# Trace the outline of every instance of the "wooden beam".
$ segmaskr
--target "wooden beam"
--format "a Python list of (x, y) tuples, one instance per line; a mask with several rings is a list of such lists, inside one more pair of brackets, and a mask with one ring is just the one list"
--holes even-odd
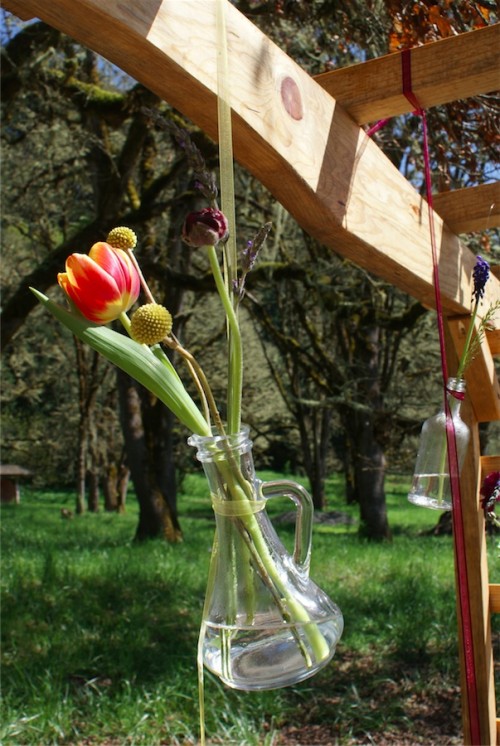
[[(493, 356), (500, 355), (500, 327), (495, 329), (488, 329), (486, 332), (486, 338), (490, 351)], [(491, 275), (497, 278), (500, 278), (500, 265), (494, 265), (490, 267)]]
[[(491, 631), (489, 585), (485, 528), (483, 511), (479, 508), (478, 485), (480, 471), (479, 438), (478, 427), (470, 407), (470, 400), (466, 400), (463, 407), (464, 417), (471, 426), (471, 442), (460, 478), (462, 515), (463, 521), (464, 547), (467, 569), (468, 591), (471, 616), (472, 645), (478, 698), (479, 720), (481, 740), (474, 743), (487, 744), (495, 744), (496, 720), (494, 670)], [(465, 655), (463, 647), (463, 631), (460, 605), (457, 597), (457, 613), (460, 645), (462, 712), (465, 744), (472, 744), (470, 729), (468, 673), (465, 664)], [(456, 548), (456, 570), (458, 574), (457, 546)]]
[[(500, 86), (500, 24), (490, 26), (413, 48), (411, 52), (411, 70), (412, 90), (423, 109), (452, 101), (498, 90)], [(315, 80), (331, 94), (350, 114), (358, 124), (362, 124), (410, 112), (414, 109), (403, 93), (401, 51), (392, 54), (315, 76)]]
[(436, 211), (452, 231), (458, 234), (484, 230), (500, 226), (500, 182), (496, 182), (468, 188), (439, 193), (433, 196), (433, 206)]
[[(228, 1), (226, 11), (235, 157), (261, 181), (312, 236), (339, 253), (419, 299), (424, 305), (435, 305), (427, 204), (371, 139), (352, 120), (336, 101)], [(109, 59), (182, 112), (215, 139), (217, 135), (217, 57), (215, 3), (204, 0), (108, 0), (15, 0), (15, 6), (40, 18)], [(462, 314), (469, 312), (472, 270), (476, 258), (436, 215), (435, 230), (441, 274), (442, 303), (447, 313)], [(500, 281), (488, 282), (486, 303), (500, 299)]]
[[(500, 455), (495, 456), (485, 456), (481, 457), (481, 483), (491, 471), (500, 471)], [(489, 610), (490, 614), (500, 614), (500, 584), (495, 584), (489, 583)], [(500, 736), (500, 731), (499, 727), (500, 723), (500, 719), (496, 719), (498, 735)]]
[[(457, 524), (458, 516), (452, 512), (455, 535), (462, 534), (463, 542), (454, 542), (457, 597), (457, 616), (461, 670), (461, 685), (463, 736), (465, 744), (472, 744), (469, 714), (474, 710), (470, 707), (469, 697), (472, 692), (466, 658), (472, 654), (477, 688), (479, 723), (481, 740), (474, 743), (494, 744), (496, 736), (496, 716), (494, 670), (491, 629), (488, 563), (484, 512), (479, 503), (479, 488), (485, 475), (485, 468), (492, 462), (484, 462), (480, 455), (479, 430), (473, 407), (472, 396), (466, 396), (462, 409), (463, 420), (469, 425), (471, 432), (470, 443), (460, 476), (462, 522)], [(459, 588), (459, 582), (467, 582), (470, 614), (471, 647), (465, 653), (464, 644), (464, 622), (461, 611)], [(458, 355), (450, 334), (450, 325), (448, 320), (445, 325), (447, 360), (449, 371), (457, 371)], [(466, 557), (466, 579), (462, 571), (460, 557)]]
[(33, 14), (29, 11), (25, 10), (20, 3), (15, 0), (1, 0), (1, 7), (5, 10), (15, 15), (23, 21), (28, 21), (34, 18)]
[(490, 613), (500, 613), (500, 584), (489, 584), (490, 608)]
[(500, 355), (500, 329), (496, 330), (486, 331), (486, 337), (490, 350), (490, 351), (493, 356)]

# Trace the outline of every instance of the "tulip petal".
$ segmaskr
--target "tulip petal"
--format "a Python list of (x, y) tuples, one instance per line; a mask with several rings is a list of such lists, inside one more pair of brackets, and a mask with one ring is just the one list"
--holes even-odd
[(140, 290), (140, 279), (138, 273), (126, 251), (111, 246), (105, 242), (98, 242), (92, 246), (88, 256), (95, 261), (99, 266), (115, 280), (120, 293), (123, 297), (122, 303), (124, 312), (128, 310), (138, 298)]
[(118, 317), (123, 310), (123, 303), (116, 280), (87, 255), (73, 254), (66, 260), (66, 276), (62, 276), (60, 284), (73, 302), (87, 319), (101, 324), (106, 323)]
[(88, 255), (100, 268), (114, 279), (118, 287), (121, 289), (124, 283), (124, 270), (118, 255), (118, 250), (114, 249), (108, 244), (104, 242), (97, 242), (91, 248)]
[(66, 273), (58, 274), (58, 282), (70, 299), (87, 319), (96, 323), (105, 324), (117, 318), (131, 307), (139, 295), (140, 283), (138, 273), (124, 252), (125, 259), (116, 255), (114, 250), (106, 244), (101, 245), (105, 248), (94, 251), (94, 256), (104, 263), (104, 267), (89, 255), (73, 254), (66, 260)]

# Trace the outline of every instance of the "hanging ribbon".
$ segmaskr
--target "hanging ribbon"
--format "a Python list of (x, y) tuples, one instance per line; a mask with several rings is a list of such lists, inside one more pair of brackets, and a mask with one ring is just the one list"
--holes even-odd
[(448, 375), (446, 355), (443, 313), (441, 299), (434, 219), (427, 120), (425, 112), (412, 90), (411, 61), (411, 49), (403, 50), (401, 57), (402, 68), (403, 93), (422, 120), (425, 187), (427, 202), (432, 253), (434, 286), (442, 369), (444, 401), (446, 416), (446, 431), (452, 504), (453, 533), (455, 549), (459, 607), (462, 625), (462, 640), (471, 742), (473, 746), (481, 746), (478, 698), (470, 601), (464, 527), (461, 499), (458, 458), (454, 425), (448, 401), (447, 388)]
[[(453, 532), (456, 562), (457, 583), (459, 600), (459, 611), (462, 624), (462, 640), (471, 742), (472, 746), (481, 746), (478, 699), (468, 575), (465, 544), (464, 526), (461, 499), (458, 458), (455, 431), (447, 394), (463, 399), (464, 395), (459, 392), (452, 392), (447, 389), (448, 374), (445, 343), (444, 320), (441, 299), (434, 218), (427, 120), (425, 112), (412, 89), (411, 50), (407, 49), (401, 52), (402, 92), (422, 121), (425, 187), (427, 201), (433, 268), (433, 275), (443, 383), (444, 407), (446, 415), (446, 432), (452, 505)], [(390, 120), (386, 118), (377, 122), (366, 131), (367, 136), (371, 136), (385, 125)]]

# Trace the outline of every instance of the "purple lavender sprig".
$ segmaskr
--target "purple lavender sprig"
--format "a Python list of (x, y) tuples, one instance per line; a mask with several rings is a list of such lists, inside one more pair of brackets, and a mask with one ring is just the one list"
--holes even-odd
[(472, 295), (473, 299), (477, 303), (483, 298), (485, 290), (485, 286), (490, 274), (490, 267), (488, 262), (478, 255), (473, 272), (473, 279), (474, 287)]
[(472, 294), (473, 308), (463, 352), (460, 361), (457, 373), (458, 378), (463, 377), (464, 372), (467, 367), (474, 358), (482, 341), (486, 327), (490, 324), (495, 313), (499, 307), (498, 303), (491, 307), (484, 316), (476, 333), (475, 328), (475, 322), (479, 305), (485, 293), (485, 286), (490, 274), (490, 267), (488, 262), (480, 256), (477, 256), (475, 265), (473, 271), (473, 290)]
[(237, 294), (239, 302), (243, 298), (246, 279), (247, 275), (254, 267), (261, 249), (272, 227), (272, 223), (269, 222), (264, 224), (253, 238), (247, 242), (246, 247), (242, 250), (240, 263), (241, 267), (241, 275), (239, 279), (235, 281), (233, 290)]
[(172, 119), (163, 117), (158, 111), (144, 107), (143, 112), (152, 122), (160, 128), (170, 133), (174, 138), (176, 142), (186, 155), (188, 166), (193, 172), (195, 189), (201, 193), (208, 201), (212, 207), (217, 207), (218, 190), (214, 174), (207, 168), (205, 160), (197, 146), (193, 142), (188, 130), (177, 125)]

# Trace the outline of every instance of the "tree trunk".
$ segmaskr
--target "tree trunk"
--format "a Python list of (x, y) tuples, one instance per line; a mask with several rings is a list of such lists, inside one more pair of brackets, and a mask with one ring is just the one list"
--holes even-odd
[(383, 449), (377, 441), (374, 432), (373, 417), (370, 413), (360, 417), (356, 428), (357, 434), (354, 459), (355, 463), (355, 489), (360, 508), (360, 535), (373, 540), (382, 540), (391, 538), (387, 516), (384, 483), (385, 479), (385, 459)]
[(126, 465), (122, 464), (119, 469), (117, 491), (118, 500), (117, 509), (116, 507), (118, 513), (125, 513), (126, 507), (126, 500), (130, 476), (130, 471)]
[(170, 445), (164, 431), (165, 415), (168, 411), (161, 402), (153, 400), (152, 396), (144, 390), (139, 394), (138, 385), (122, 371), (117, 371), (118, 385), (122, 424), (127, 454), (127, 461), (139, 505), (139, 521), (134, 539), (140, 541), (161, 536), (171, 543), (182, 541), (182, 534), (176, 510), (174, 469), (168, 462), (171, 457)]
[(99, 512), (99, 479), (97, 471), (94, 469), (90, 469), (87, 476), (88, 486), (88, 508), (89, 512), (95, 513)]
[(108, 512), (112, 512), (125, 513), (126, 498), (129, 480), (130, 472), (125, 463), (112, 463), (108, 465), (105, 476), (103, 480), (102, 488), (104, 497), (105, 509)]
[(78, 427), (77, 450), (75, 465), (76, 499), (75, 511), (78, 516), (85, 512), (86, 502), (86, 482), (87, 460), (88, 438), (88, 425), (89, 411), (86, 405), (86, 375), (85, 358), (83, 348), (83, 344), (75, 337), (73, 337), (75, 347), (76, 371), (78, 378), (78, 394), (79, 398), (78, 402), (79, 416)]
[(94, 380), (89, 381), (88, 410), (88, 451), (89, 461), (87, 474), (88, 490), (88, 510), (95, 513), (99, 511), (99, 486), (101, 469), (104, 458), (100, 446), (95, 417), (95, 396), (97, 392), (97, 388), (93, 391), (95, 384)]
[(108, 467), (104, 476), (102, 488), (103, 490), (105, 512), (114, 512), (117, 510), (118, 502), (118, 470), (116, 464), (113, 463), (108, 465)]
[(384, 486), (385, 476), (385, 464), (384, 449), (377, 439), (376, 426), (376, 418), (381, 409), (383, 399), (380, 388), (379, 362), (380, 328), (368, 318), (356, 329), (355, 340), (356, 361), (359, 365), (359, 372), (356, 377), (357, 399), (362, 405), (356, 409), (345, 408), (343, 412), (343, 420), (346, 431), (346, 439), (352, 450), (351, 459), (354, 466), (354, 492), (360, 507), (360, 536), (379, 541), (391, 538), (387, 515)]
[(323, 510), (325, 506), (325, 493), (326, 461), (330, 440), (330, 427), (332, 415), (331, 410), (325, 406), (310, 410), (310, 415), (306, 414), (301, 407), (301, 413), (297, 420), (301, 442), (304, 468), (309, 482), (313, 505), (316, 510)]
[(81, 417), (78, 428), (77, 456), (75, 462), (76, 480), (76, 497), (75, 510), (76, 514), (80, 515), (84, 513), (86, 504), (85, 497), (86, 473), (86, 427)]

